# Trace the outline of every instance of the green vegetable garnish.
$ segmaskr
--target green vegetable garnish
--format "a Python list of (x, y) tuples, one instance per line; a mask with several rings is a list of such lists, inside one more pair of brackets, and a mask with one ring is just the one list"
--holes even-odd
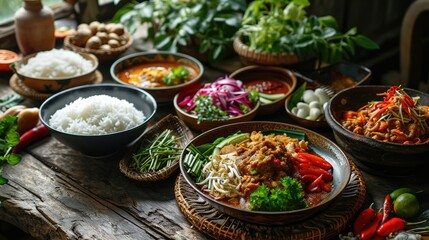
[(214, 105), (213, 104), (213, 98), (209, 96), (201, 95), (200, 95), (196, 97), (194, 101), (196, 105), (195, 110), (198, 114), (197, 115), (197, 123), (199, 123), (203, 120), (207, 120), (211, 121), (216, 120), (222, 120), (230, 118), (228, 117), (227, 112), (223, 111), (218, 107)]
[(157, 135), (154, 139), (147, 139), (132, 156), (130, 166), (136, 169), (142, 173), (150, 171), (155, 171), (171, 165), (179, 160), (182, 149), (178, 143), (178, 138), (174, 136), (172, 130), (166, 129), (161, 133)]
[(189, 72), (185, 67), (181, 66), (180, 66), (176, 68), (172, 68), (170, 74), (167, 75), (162, 78), (163, 83), (164, 83), (167, 85), (175, 85), (183, 83), (189, 76)]
[(2, 176), (3, 167), (7, 164), (12, 165), (17, 165), (21, 160), (21, 155), (11, 153), (13, 147), (19, 143), (20, 136), (17, 130), (17, 117), (13, 116), (7, 116), (1, 120), (0, 125), (0, 185), (7, 184), (8, 180)]
[(257, 188), (250, 196), (250, 202), (252, 210), (261, 211), (287, 211), (305, 208), (309, 206), (304, 200), (305, 195), (303, 191), (302, 186), (297, 179), (292, 178), (288, 176), (281, 179), (280, 180), (281, 187), (278, 187), (270, 189), (264, 184)]

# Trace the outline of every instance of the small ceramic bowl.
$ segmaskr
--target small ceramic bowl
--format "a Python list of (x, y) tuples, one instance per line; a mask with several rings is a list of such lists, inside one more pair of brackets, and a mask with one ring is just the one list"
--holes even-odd
[[(329, 102), (325, 114), (327, 122), (332, 129), (337, 143), (347, 152), (360, 168), (376, 174), (387, 175), (404, 175), (413, 174), (420, 169), (428, 169), (424, 167), (429, 166), (429, 143), (413, 144), (403, 144), (379, 141), (366, 136), (355, 133), (342, 126), (341, 121), (341, 117), (345, 111), (355, 111), (364, 106), (371, 101), (381, 101), (384, 96), (377, 96), (377, 94), (386, 92), (390, 86), (376, 86), (369, 85), (367, 86), (357, 86), (353, 88), (346, 89), (336, 94)], [(420, 104), (429, 106), (429, 95), (420, 91), (404, 88), (405, 92), (412, 97), (420, 97)]]
[[(298, 99), (296, 95), (300, 95), (300, 90), (296, 90), (293, 94), (290, 95), (286, 98), (284, 106), (289, 117), (291, 118), (301, 126), (312, 129), (316, 129), (327, 128), (329, 127), (325, 119), (323, 107), (322, 105), (320, 109), (321, 113), (318, 119), (316, 120), (311, 120), (304, 118), (300, 117), (295, 113), (291, 110), (297, 105), (297, 100), (295, 99)], [(309, 87), (305, 87), (307, 88), (304, 90), (310, 90), (308, 89), (314, 90), (318, 88)], [(302, 103), (302, 100), (298, 101)], [(300, 88), (303, 87), (302, 85)]]
[(253, 65), (238, 69), (229, 76), (237, 80), (241, 80), (246, 88), (252, 85), (257, 88), (260, 88), (269, 90), (269, 93), (280, 93), (285, 95), (280, 98), (276, 99), (269, 103), (260, 102), (260, 107), (257, 114), (260, 115), (267, 115), (275, 113), (283, 107), (285, 99), (293, 92), (296, 86), (297, 82), (296, 78), (292, 71), (284, 68), (271, 66), (261, 66)]
[(96, 76), (95, 72), (98, 67), (98, 59), (94, 55), (87, 53), (77, 53), (81, 56), (92, 63), (92, 67), (89, 71), (75, 76), (69, 77), (58, 77), (54, 78), (42, 77), (34, 77), (25, 75), (20, 72), (20, 68), (28, 62), (29, 60), (37, 55), (37, 53), (33, 53), (10, 65), (12, 69), (26, 86), (38, 92), (43, 93), (56, 93), (63, 90), (74, 87), (82, 85), (91, 83), (95, 80)]
[[(148, 93), (143, 90), (129, 86), (114, 84), (101, 84), (97, 85), (89, 85), (76, 87), (62, 91), (52, 96), (43, 102), (40, 108), (39, 115), (40, 120), (49, 130), (52, 136), (69, 147), (88, 156), (96, 157), (107, 156), (119, 151), (139, 137), (143, 133), (146, 128), (148, 123), (154, 115), (157, 109), (157, 105), (153, 97)], [(105, 95), (125, 100), (130, 103), (132, 103), (137, 110), (142, 111), (145, 117), (144, 121), (135, 127), (122, 131), (108, 134), (96, 135), (90, 135), (74, 134), (63, 132), (51, 127), (49, 123), (51, 116), (58, 110), (63, 108), (67, 105), (79, 98), (85, 98), (96, 95)]]
[(153, 64), (155, 65), (160, 62), (167, 63), (178, 63), (189, 66), (195, 69), (198, 73), (196, 77), (184, 83), (165, 87), (156, 87), (150, 88), (144, 87), (140, 87), (154, 96), (158, 104), (167, 103), (171, 103), (175, 95), (183, 90), (199, 83), (203, 74), (204, 70), (203, 66), (200, 61), (190, 56), (181, 53), (161, 52), (142, 52), (128, 55), (119, 59), (113, 63), (110, 69), (110, 73), (113, 79), (120, 84), (132, 85), (118, 78), (117, 74), (122, 71), (141, 64)]
[(0, 72), (9, 72), (11, 71), (10, 66), (10, 64), (14, 63), (15, 61), (19, 60), (19, 56), (14, 52), (8, 50), (2, 49), (0, 49)]
[(252, 120), (256, 115), (260, 106), (258, 101), (252, 110), (245, 114), (225, 120), (203, 120), (198, 123), (197, 116), (188, 113), (180, 107), (179, 107), (178, 103), (180, 102), (187, 96), (195, 94), (201, 87), (201, 85), (198, 85), (191, 88), (181, 92), (175, 95), (173, 102), (176, 113), (178, 117), (188, 125), (192, 129), (200, 131), (204, 131), (227, 124), (248, 121)]

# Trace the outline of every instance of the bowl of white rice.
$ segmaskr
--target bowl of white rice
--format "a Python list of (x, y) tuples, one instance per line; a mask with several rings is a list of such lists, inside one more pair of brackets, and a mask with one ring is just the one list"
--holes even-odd
[(51, 135), (64, 144), (77, 151), (89, 156), (97, 157), (110, 155), (121, 150), (140, 136), (146, 128), (147, 124), (154, 115), (157, 109), (157, 105), (155, 100), (150, 94), (143, 90), (135, 87), (116, 84), (101, 84), (97, 85), (88, 85), (76, 87), (62, 91), (52, 96), (43, 102), (40, 108), (39, 116), (41, 121), (50, 131)]
[(52, 49), (52, 50), (35, 53), (27, 56), (11, 65), (11, 67), (23, 83), (28, 87), (40, 93), (55, 93), (73, 87), (91, 83), (95, 81), (96, 76), (95, 72), (98, 66), (98, 61), (97, 57), (89, 53), (78, 53), (63, 49)]

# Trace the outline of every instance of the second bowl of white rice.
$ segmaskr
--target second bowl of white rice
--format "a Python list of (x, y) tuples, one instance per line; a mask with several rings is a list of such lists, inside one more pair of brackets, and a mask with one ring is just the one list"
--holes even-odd
[(34, 90), (41, 93), (55, 93), (70, 88), (94, 82), (95, 80), (95, 72), (98, 67), (98, 61), (97, 57), (89, 53), (76, 53), (69, 50), (61, 49), (52, 49), (52, 50), (35, 53), (27, 56), (20, 60), (15, 62), (11, 67), (25, 85)]
[(50, 131), (51, 135), (64, 144), (79, 152), (89, 156), (105, 156), (119, 151), (139, 137), (143, 133), (146, 128), (147, 124), (156, 112), (157, 106), (155, 99), (146, 91), (134, 87), (115, 84), (100, 84), (98, 85), (91, 85), (81, 86), (65, 90), (50, 97), (41, 105), (39, 116), (41, 121)]

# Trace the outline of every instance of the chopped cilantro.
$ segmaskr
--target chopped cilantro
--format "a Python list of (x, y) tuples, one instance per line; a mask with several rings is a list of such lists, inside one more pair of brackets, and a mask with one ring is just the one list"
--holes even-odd
[(189, 76), (189, 71), (185, 68), (182, 66), (180, 66), (176, 68), (172, 68), (170, 73), (162, 78), (163, 83), (167, 85), (175, 85), (183, 83)]

